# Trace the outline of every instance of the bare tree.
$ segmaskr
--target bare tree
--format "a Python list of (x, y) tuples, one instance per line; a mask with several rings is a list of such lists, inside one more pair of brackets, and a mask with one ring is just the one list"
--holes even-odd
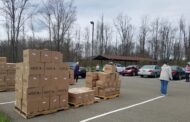
[(115, 21), (114, 24), (119, 35), (121, 40), (121, 47), (122, 55), (130, 55), (132, 50), (132, 48), (134, 45), (132, 39), (133, 41), (133, 31), (134, 29), (131, 23), (130, 24), (131, 19), (127, 16), (121, 14), (117, 16)]
[(148, 22), (148, 18), (146, 17), (145, 16), (142, 20), (139, 32), (139, 54), (143, 56), (147, 55), (146, 54), (146, 52), (145, 48), (148, 34), (149, 30)]
[(55, 42), (56, 50), (60, 51), (60, 46), (64, 44), (64, 40), (65, 40), (67, 34), (71, 28), (73, 24), (76, 20), (76, 8), (73, 4), (73, 1), (67, 2), (64, 1), (66, 0), (49, 0), (44, 4), (44, 8), (43, 8), (41, 13), (44, 14), (44, 20), (47, 25), (49, 29), (50, 39), (50, 41), (52, 37), (54, 42)]
[(17, 50), (18, 44), (18, 40), (21, 29), (28, 17), (24, 15), (24, 13), (26, 10), (28, 6), (29, 0), (1, 0), (2, 7), (1, 10), (3, 12), (6, 19), (9, 20), (8, 23), (8, 24), (10, 27), (10, 45), (12, 46), (11, 50), (12, 60), (10, 61), (15, 62), (17, 61), (18, 48)]

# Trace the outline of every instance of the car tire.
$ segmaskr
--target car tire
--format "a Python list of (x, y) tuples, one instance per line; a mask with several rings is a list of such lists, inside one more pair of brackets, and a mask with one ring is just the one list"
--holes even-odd
[(134, 72), (133, 71), (132, 76), (136, 76), (136, 73)]
[(157, 78), (157, 73), (155, 73), (154, 76), (154, 78)]
[(141, 77), (144, 77), (142, 74)]
[(178, 80), (182, 80), (182, 76), (180, 74), (178, 77)]

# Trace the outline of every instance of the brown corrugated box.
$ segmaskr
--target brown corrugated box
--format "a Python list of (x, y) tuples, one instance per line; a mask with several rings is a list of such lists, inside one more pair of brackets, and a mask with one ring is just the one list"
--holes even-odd
[(41, 112), (42, 111), (46, 111), (50, 109), (50, 98), (42, 97), (44, 98), (40, 98), (39, 107), (39, 111)]
[(35, 63), (40, 62), (40, 51), (39, 50), (31, 49), (26, 49), (28, 50), (24, 50), (23, 53), (23, 61), (26, 63), (28, 63), (37, 62)]
[(108, 87), (108, 83), (110, 82), (106, 81), (99, 80), (96, 82), (96, 86), (101, 88), (105, 88)]
[(23, 78), (23, 83), (24, 87), (30, 88), (31, 87), (39, 87), (40, 85), (40, 80), (41, 82), (40, 75), (30, 75), (26, 78), (27, 77)]
[(41, 62), (47, 63), (51, 63), (52, 61), (52, 55), (51, 51), (47, 50), (41, 50), (40, 52), (40, 56)]
[(116, 68), (115, 65), (111, 65), (107, 64), (104, 66), (104, 72), (107, 73), (112, 73), (116, 72)]
[(111, 80), (110, 73), (100, 72), (99, 71), (98, 76), (99, 80), (104, 81), (110, 81)]
[(6, 64), (7, 60), (7, 58), (5, 57), (0, 57), (0, 64)]
[(42, 88), (38, 88), (38, 87), (31, 88), (23, 87), (23, 100), (27, 100), (25, 101), (32, 99), (41, 98), (42, 96)]
[(60, 100), (59, 103), (59, 107), (68, 107), (68, 93), (64, 93), (66, 94), (61, 95), (59, 99)]
[(24, 69), (24, 73), (23, 77), (28, 77), (30, 75), (44, 75), (44, 65), (41, 63), (28, 63), (30, 64), (26, 63), (23, 63)]
[(51, 97), (50, 98), (50, 109), (53, 110), (59, 108), (59, 103), (60, 99), (59, 101), (59, 96), (53, 96)]
[(91, 80), (98, 80), (98, 73), (96, 72), (87, 72), (86, 75), (86, 79)]
[(50, 52), (52, 53), (52, 62), (55, 63), (61, 63), (63, 59), (63, 57), (62, 53), (55, 51)]
[(23, 100), (22, 101), (22, 106), (21, 107), (23, 112), (27, 114), (34, 114), (38, 112), (39, 110), (39, 105), (40, 99), (36, 98), (35, 99)]

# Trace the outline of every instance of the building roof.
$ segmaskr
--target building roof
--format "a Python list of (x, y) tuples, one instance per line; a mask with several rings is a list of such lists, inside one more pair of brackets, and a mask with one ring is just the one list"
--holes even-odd
[(120, 61), (124, 61), (135, 62), (139, 62), (143, 61), (148, 62), (158, 62), (156, 60), (149, 58), (139, 57), (135, 56), (137, 57), (127, 56), (123, 56), (109, 55), (99, 55), (95, 57), (94, 60), (105, 60)]

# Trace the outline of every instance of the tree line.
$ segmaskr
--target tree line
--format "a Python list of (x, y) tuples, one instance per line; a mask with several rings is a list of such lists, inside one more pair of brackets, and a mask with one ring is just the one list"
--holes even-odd
[[(93, 40), (94, 42), (92, 48), (92, 28), (90, 22), (88, 27), (81, 28), (76, 25), (77, 21), (77, 8), (75, 5), (73, 0), (69, 1), (61, 0), (43, 0), (39, 5), (34, 3), (32, 0), (0, 0), (1, 4), (0, 9), (0, 13), (3, 18), (3, 27), (6, 33), (7, 40), (0, 40), (0, 56), (6, 56), (9, 62), (17, 62), (22, 61), (22, 53), (23, 49), (46, 49), (59, 51), (63, 52), (65, 61), (75, 61), (83, 59), (90, 59), (93, 50), (93, 56), (98, 55), (111, 55), (134, 56), (149, 57), (158, 60), (169, 60), (180, 61), (183, 59), (190, 60), (190, 25), (188, 25), (184, 17), (181, 17), (177, 23), (171, 23), (168, 19), (158, 18), (151, 20), (146, 16), (142, 18), (139, 26), (132, 25), (132, 18), (122, 13), (119, 14), (114, 18), (112, 23), (106, 23), (104, 15), (101, 15), (99, 19), (94, 22), (95, 27)], [(36, 37), (36, 26), (42, 26), (49, 33), (43, 37)], [(28, 29), (32, 34), (27, 34)], [(35, 25), (37, 21), (40, 25)]]

